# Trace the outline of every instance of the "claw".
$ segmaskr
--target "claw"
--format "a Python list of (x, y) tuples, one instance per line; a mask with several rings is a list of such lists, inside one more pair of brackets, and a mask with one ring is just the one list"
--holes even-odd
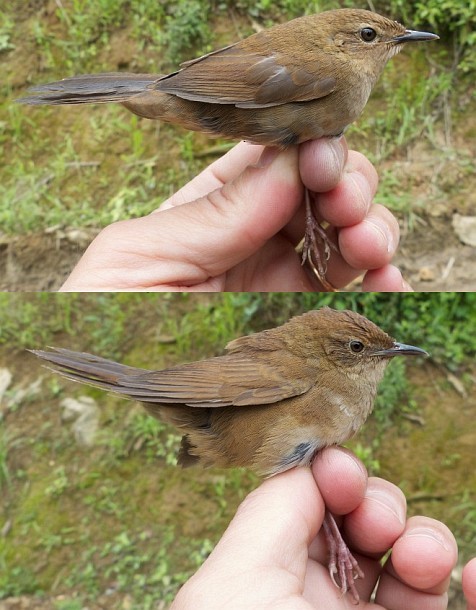
[[(364, 578), (364, 574), (359, 566), (357, 561), (350, 552), (341, 534), (333, 516), (330, 512), (326, 511), (325, 518), (323, 524), (324, 532), (329, 550), (329, 565), (328, 563), (330, 577), (335, 586), (341, 590), (343, 596), (349, 591), (353, 597), (353, 601), (357, 604), (359, 603), (359, 595), (355, 586), (355, 581), (360, 578)], [(335, 576), (338, 575), (338, 583)]]
[[(337, 290), (327, 280), (325, 276), (327, 272), (327, 263), (331, 254), (331, 250), (339, 252), (338, 248), (329, 238), (325, 231), (315, 218), (312, 211), (309, 190), (305, 188), (306, 225), (301, 264), (304, 265), (307, 261), (318, 280), (323, 286), (325, 290), (332, 291)], [(319, 244), (324, 248), (324, 256), (322, 256)]]

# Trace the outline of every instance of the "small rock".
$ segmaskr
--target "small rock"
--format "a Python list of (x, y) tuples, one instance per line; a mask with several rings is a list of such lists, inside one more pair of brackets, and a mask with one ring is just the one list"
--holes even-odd
[(63, 408), (62, 419), (65, 422), (73, 420), (72, 430), (76, 441), (81, 447), (91, 447), (94, 443), (97, 434), (99, 415), (99, 410), (96, 403), (91, 397), (85, 396), (81, 396), (78, 398), (66, 398), (59, 404)]
[(7, 406), (11, 408), (19, 406), (26, 400), (34, 398), (40, 394), (42, 385), (43, 377), (39, 377), (29, 385), (25, 387), (16, 388), (12, 391), (10, 396), (7, 402)]
[(121, 606), (123, 610), (130, 610), (131, 607), (132, 609), (133, 601), (133, 600), (131, 596), (130, 595), (126, 595), (123, 599), (122, 604)]
[(12, 525), (12, 521), (11, 519), (7, 519), (0, 531), (0, 535), (5, 538), (9, 533), (11, 531)]
[(1, 401), (12, 380), (12, 374), (9, 369), (5, 368), (1, 368), (0, 371), (0, 401)]
[(467, 398), (467, 392), (464, 385), (461, 381), (461, 380), (451, 373), (447, 373), (447, 379), (457, 392), (461, 396), (464, 398)]
[(459, 239), (463, 244), (471, 246), (476, 248), (476, 216), (463, 216), (458, 214), (454, 214), (452, 220), (453, 228)]
[(434, 270), (430, 267), (421, 267), (419, 273), (419, 277), (420, 281), (434, 281), (436, 276)]
[(88, 231), (80, 229), (68, 229), (66, 233), (66, 237), (73, 243), (82, 244), (91, 242), (91, 235)]

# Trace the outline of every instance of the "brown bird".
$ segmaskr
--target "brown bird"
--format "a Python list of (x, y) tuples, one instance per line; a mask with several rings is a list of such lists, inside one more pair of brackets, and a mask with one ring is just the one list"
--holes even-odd
[[(317, 452), (324, 447), (345, 442), (360, 428), (372, 410), (378, 384), (390, 359), (398, 355), (428, 355), (421, 348), (396, 342), (376, 325), (357, 313), (323, 308), (293, 318), (282, 326), (236, 339), (226, 346), (226, 355), (156, 371), (134, 368), (93, 355), (57, 348), (52, 351), (32, 351), (68, 379), (96, 386), (142, 402), (150, 414), (176, 426), (183, 435), (177, 462), (183, 466), (249, 467), (264, 476), (271, 476), (297, 466), (309, 466)], [(332, 515), (327, 510), (324, 527), (330, 553), (329, 570), (334, 583), (336, 574), (343, 592), (350, 590), (355, 600), (359, 599), (353, 580), (364, 576), (343, 540)]]
[[(339, 136), (361, 113), (375, 84), (388, 60), (400, 51), (406, 42), (438, 39), (436, 34), (405, 29), (403, 25), (370, 11), (358, 9), (339, 9), (301, 17), (255, 34), (239, 42), (182, 64), (180, 70), (167, 75), (112, 73), (82, 75), (31, 88), (35, 94), (17, 101), (32, 105), (52, 105), (119, 102), (134, 113), (142, 117), (178, 124), (190, 130), (282, 148), (325, 136)], [(326, 264), (321, 255), (319, 244), (325, 248), (325, 258), (329, 258), (329, 241), (325, 232), (313, 216), (309, 193), (305, 190), (306, 227), (302, 262), (308, 262), (327, 290), (333, 288), (325, 280)]]

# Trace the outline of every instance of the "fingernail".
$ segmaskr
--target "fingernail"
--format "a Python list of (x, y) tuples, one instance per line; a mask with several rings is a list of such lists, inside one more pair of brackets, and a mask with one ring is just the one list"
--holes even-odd
[(334, 138), (329, 141), (329, 146), (332, 152), (338, 173), (341, 174), (343, 170), (345, 159), (345, 153), (343, 143), (344, 141), (342, 136), (338, 138)]
[(348, 463), (348, 470), (352, 469), (353, 470), (360, 475), (363, 475), (367, 480), (367, 475), (366, 470), (362, 463), (351, 455), (344, 453), (344, 457), (345, 457)]
[(440, 533), (435, 530), (430, 528), (420, 527), (415, 527), (403, 535), (403, 537), (419, 537), (432, 540), (438, 543), (442, 547), (449, 552), (450, 549), (444, 537)]
[(373, 501), (383, 507), (394, 516), (396, 517), (400, 524), (404, 524), (406, 517), (405, 507), (399, 503), (395, 502), (395, 497), (391, 494), (387, 494), (383, 489), (375, 489), (368, 487), (366, 494), (366, 499)]
[(364, 222), (371, 224), (373, 228), (375, 233), (381, 240), (383, 244), (386, 249), (387, 253), (393, 253), (395, 250), (395, 242), (394, 238), (393, 233), (387, 223), (381, 219), (377, 217), (372, 217), (364, 220)]
[(372, 199), (372, 195), (369, 183), (367, 179), (359, 172), (350, 172), (348, 175), (352, 181), (354, 188), (360, 195), (360, 196), (366, 211), (369, 207)]
[(407, 281), (402, 278), (402, 292), (413, 292), (413, 289)]
[(279, 148), (275, 147), (270, 147), (266, 146), (257, 162), (251, 166), (259, 169), (260, 168), (264, 168), (270, 165), (278, 155), (281, 152)]
[(335, 463), (338, 464), (344, 460), (347, 462), (346, 469), (348, 471), (352, 469), (361, 476), (367, 477), (367, 473), (365, 467), (359, 459), (358, 459), (345, 448), (331, 446), (318, 453), (317, 460), (325, 460), (329, 464)]

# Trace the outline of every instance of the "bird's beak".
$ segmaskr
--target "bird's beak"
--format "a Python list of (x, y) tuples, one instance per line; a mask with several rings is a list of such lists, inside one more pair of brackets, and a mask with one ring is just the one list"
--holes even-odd
[(406, 30), (404, 34), (395, 37), (391, 40), (395, 43), (398, 44), (409, 42), (432, 40), (439, 39), (439, 36), (433, 33), (427, 32), (410, 30)]
[(429, 356), (429, 354), (424, 350), (418, 347), (401, 343), (395, 342), (391, 348), (390, 348), (374, 352), (373, 355), (378, 356), (386, 357), (390, 358), (399, 355)]

